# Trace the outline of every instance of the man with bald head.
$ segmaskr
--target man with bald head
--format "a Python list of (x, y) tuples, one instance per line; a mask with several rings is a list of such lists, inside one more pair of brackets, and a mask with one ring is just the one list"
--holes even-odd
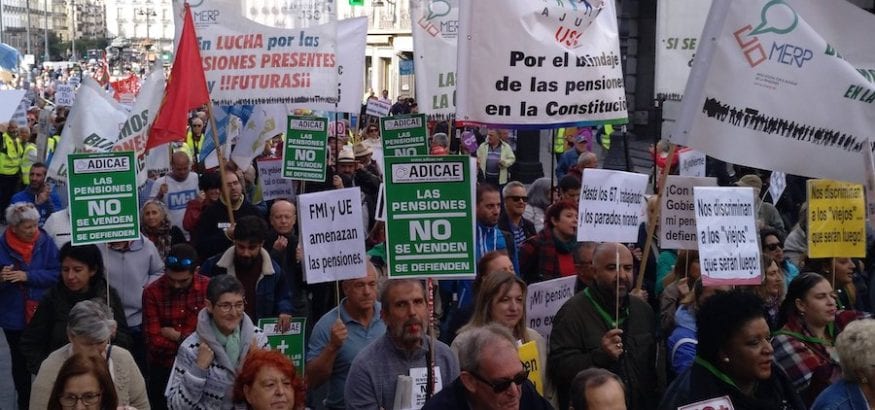
[(568, 408), (569, 383), (580, 370), (591, 368), (604, 368), (618, 375), (630, 389), (628, 396), (629, 408), (640, 409), (656, 408), (652, 397), (660, 397), (657, 387), (655, 316), (650, 306), (639, 297), (631, 297), (633, 260), (632, 254), (626, 246), (616, 243), (600, 243), (593, 252), (594, 275), (590, 286), (567, 301), (555, 316), (550, 341), (548, 368), (559, 393), (560, 409)]
[(305, 316), (309, 315), (306, 286), (303, 280), (303, 274), (300, 263), (296, 260), (297, 236), (295, 229), (297, 217), (296, 206), (291, 202), (285, 199), (278, 199), (273, 202), (269, 212), (270, 231), (263, 246), (273, 260), (278, 263), (284, 273), (292, 295), (293, 308), (297, 315)]
[(191, 172), (191, 160), (186, 152), (178, 151), (171, 156), (171, 172), (157, 179), (153, 185), (149, 197), (164, 202), (169, 211), (168, 215), (172, 226), (176, 226), (185, 233), (187, 240), (190, 236), (183, 226), (183, 220), (187, 203), (198, 195), (198, 186), (199, 178), (196, 173)]

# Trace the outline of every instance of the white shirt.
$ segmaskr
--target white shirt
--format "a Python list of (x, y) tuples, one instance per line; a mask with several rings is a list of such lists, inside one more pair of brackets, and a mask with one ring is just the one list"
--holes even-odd
[(194, 172), (190, 172), (186, 180), (179, 182), (170, 176), (166, 175), (157, 179), (153, 185), (149, 198), (156, 198), (163, 184), (167, 184), (168, 188), (167, 194), (160, 200), (166, 204), (169, 210), (169, 217), (171, 225), (179, 227), (188, 237), (188, 233), (184, 229), (182, 224), (187, 204), (190, 200), (197, 197), (199, 180), (198, 175)]

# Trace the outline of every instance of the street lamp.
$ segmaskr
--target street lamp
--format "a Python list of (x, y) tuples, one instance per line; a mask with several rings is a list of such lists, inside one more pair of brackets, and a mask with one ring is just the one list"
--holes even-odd
[(150, 17), (156, 17), (157, 13), (152, 9), (148, 8), (146, 9), (137, 9), (136, 13), (141, 16), (145, 16), (146, 26), (146, 38), (149, 39), (150, 37)]

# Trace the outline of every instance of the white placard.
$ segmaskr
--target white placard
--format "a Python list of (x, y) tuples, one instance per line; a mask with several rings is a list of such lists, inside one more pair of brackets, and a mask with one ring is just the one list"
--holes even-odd
[(366, 114), (370, 116), (379, 117), (387, 116), (389, 114), (392, 105), (391, 102), (378, 99), (371, 99), (367, 101), (366, 110)]
[(778, 171), (772, 171), (770, 176), (769, 191), (771, 195), (772, 201), (773, 204), (777, 204), (782, 194), (786, 188), (786, 174), (782, 172)]
[(753, 189), (749, 187), (694, 187), (694, 195), (696, 218), (696, 228), (698, 232), (700, 266), (704, 285), (708, 286), (721, 285), (756, 285), (761, 283), (762, 274), (761, 270), (759, 241), (756, 226), (756, 210)]
[[(409, 374), (412, 379), (411, 392), (411, 397), (413, 400), (412, 409), (418, 409), (422, 408), (426, 400), (426, 390), (428, 379), (426, 367), (418, 367), (409, 369)], [(442, 383), (440, 370), (440, 366), (434, 366), (433, 369), (435, 379), (434, 392), (435, 393), (439, 392), (442, 388)]]
[(0, 90), (0, 122), (6, 122), (10, 120), (15, 112), (26, 93), (25, 90), (18, 89), (14, 90)]
[(307, 283), (319, 283), (340, 280), (360, 278), (366, 276), (366, 260), (365, 241), (366, 235), (363, 224), (361, 190), (357, 187), (337, 190), (331, 190), (298, 196), (298, 212), (300, 220), (301, 234), (299, 241), (303, 246), (304, 259), (303, 264)]
[(659, 0), (657, 4), (655, 71), (655, 78), (654, 85), (657, 98), (663, 98), (667, 101), (681, 101), (699, 41), (712, 0)]
[(659, 238), (660, 248), (667, 249), (698, 249), (693, 189), (696, 186), (717, 186), (716, 178), (689, 177), (670, 175), (666, 179), (665, 188), (661, 197), (661, 207), (659, 229), (660, 229)]
[(74, 87), (68, 84), (58, 84), (55, 88), (55, 105), (60, 106), (72, 106), (75, 98), (75, 94)]
[(875, 117), (875, 59), (875, 42), (862, 40), (872, 37), (875, 17), (846, 1), (798, 0), (714, 0), (705, 27), (684, 95), (682, 111), (670, 139), (677, 144), (695, 148), (727, 162), (765, 169), (777, 169), (790, 174), (862, 183), (865, 179), (864, 168), (859, 166), (859, 153), (868, 143)]
[(735, 410), (729, 396), (722, 396), (722, 397), (710, 399), (679, 407), (678, 410)]
[(577, 236), (578, 241), (613, 242), (636, 242), (640, 223), (642, 222), (642, 208), (645, 203), (648, 175), (600, 169), (588, 169), (583, 175), (582, 187), (580, 195)]
[(283, 162), (281, 158), (276, 159), (264, 160), (257, 160), (259, 175), (259, 184), (261, 188), (262, 195), (262, 199), (266, 201), (283, 198), (294, 201), (295, 195), (295, 181), (288, 179), (282, 178), (282, 168)]
[[(472, 124), (503, 126), (510, 128), (562, 127), (578, 124), (627, 123), (628, 112), (618, 35), (615, 2), (603, 0), (582, 1), (528, 1), (478, 0), (460, 2), (459, 23), (457, 100), (457, 120)], [(498, 24), (484, 24), (488, 20)]]
[(678, 154), (679, 172), (680, 176), (699, 177), (706, 177), (706, 154), (703, 152), (691, 149), (681, 150)]
[(549, 347), (549, 340), (552, 329), (552, 322), (553, 318), (564, 303), (574, 295), (577, 278), (576, 274), (546, 281), (530, 284), (527, 290), (526, 310), (527, 326), (536, 331), (547, 341)]

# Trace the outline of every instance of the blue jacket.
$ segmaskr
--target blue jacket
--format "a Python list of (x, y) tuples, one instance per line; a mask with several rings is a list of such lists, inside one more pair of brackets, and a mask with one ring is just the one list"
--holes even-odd
[(24, 313), (24, 292), (28, 292), (28, 298), (35, 300), (41, 300), (45, 292), (58, 281), (60, 269), (59, 252), (51, 237), (40, 228), (38, 238), (33, 250), (33, 254), (30, 264), (25, 263), (21, 256), (10, 248), (7, 241), (7, 236), (10, 232), (0, 235), (0, 267), (11, 265), (16, 269), (27, 272), (28, 280), (25, 286), (15, 283), (4, 282), (0, 283), (0, 328), (12, 330), (23, 330), (25, 326)]
[(578, 152), (576, 148), (572, 147), (564, 152), (560, 157), (555, 171), (557, 181), (561, 179), (569, 170), (572, 166), (576, 165), (581, 152)]
[[(257, 319), (277, 317), (280, 313), (294, 314), (290, 296), (290, 292), (281, 268), (270, 256), (267, 251), (261, 248), (262, 272), (256, 283), (255, 317), (251, 319), (257, 323)], [(224, 274), (230, 274), (237, 277), (234, 266), (234, 248), (233, 246), (222, 254), (211, 257), (202, 264), (200, 273), (208, 277), (212, 277)]]
[[(40, 215), (39, 224), (40, 228), (44, 223), (51, 213), (64, 209), (56, 185), (50, 193), (48, 200), (41, 204), (35, 206)], [(33, 203), (35, 204), (36, 197), (29, 187), (11, 196), (11, 203), (24, 202)]]
[(868, 410), (869, 407), (859, 385), (841, 379), (828, 387), (817, 397), (810, 410)]
[(676, 326), (667, 340), (667, 346), (671, 368), (675, 375), (679, 375), (693, 364), (697, 349), (697, 328), (695, 318), (692, 312), (686, 306), (682, 305), (676, 310), (675, 317), (675, 322)]

